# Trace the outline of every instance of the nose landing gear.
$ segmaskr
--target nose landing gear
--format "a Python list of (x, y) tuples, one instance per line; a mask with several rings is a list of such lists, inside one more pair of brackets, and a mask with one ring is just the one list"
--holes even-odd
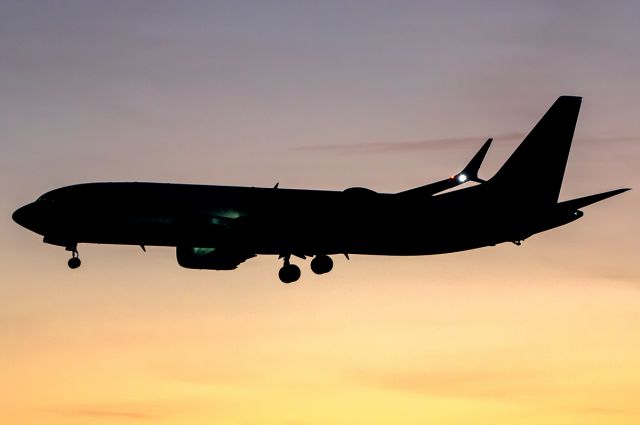
[(66, 251), (71, 251), (73, 257), (68, 260), (68, 267), (72, 269), (76, 269), (80, 267), (81, 263), (77, 249), (77, 245), (75, 243), (74, 245), (66, 247)]

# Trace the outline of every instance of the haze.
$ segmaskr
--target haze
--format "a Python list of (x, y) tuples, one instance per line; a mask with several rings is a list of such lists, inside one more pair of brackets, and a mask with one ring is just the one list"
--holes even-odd
[[(0, 224), (2, 263), (0, 309), (0, 422), (10, 424), (435, 424), (637, 424), (640, 420), (640, 275), (639, 254), (640, 106), (639, 4), (635, 2), (522, 1), (444, 2), (323, 1), (41, 2), (4, 0), (0, 4)], [(333, 273), (317, 277), (299, 260), (305, 279), (286, 287), (277, 280), (278, 261), (268, 256), (250, 260), (234, 272), (199, 272), (178, 268), (172, 249), (81, 245), (83, 268), (70, 272), (64, 250), (48, 245), (10, 220), (12, 211), (53, 188), (86, 181), (151, 181), (333, 189), (360, 186), (391, 193), (437, 180), (459, 171), (488, 136), (496, 139), (480, 174), (489, 178), (558, 95), (584, 97), (561, 200), (622, 187), (635, 190), (586, 209), (582, 220), (527, 240), (520, 248), (510, 244), (461, 254), (410, 258), (367, 257), (337, 258)]]

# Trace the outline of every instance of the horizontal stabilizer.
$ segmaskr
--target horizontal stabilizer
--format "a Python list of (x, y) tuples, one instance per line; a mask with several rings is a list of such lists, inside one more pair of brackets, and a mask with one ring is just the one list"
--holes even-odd
[(619, 189), (601, 193), (579, 198), (559, 203), (558, 206), (563, 207), (574, 210), (584, 207), (603, 200), (630, 190), (629, 188), (622, 188), (624, 189)]

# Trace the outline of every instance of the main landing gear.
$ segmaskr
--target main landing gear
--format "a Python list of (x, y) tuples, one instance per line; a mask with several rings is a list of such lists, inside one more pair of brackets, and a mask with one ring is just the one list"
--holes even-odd
[(331, 271), (333, 267), (333, 261), (329, 256), (325, 255), (316, 255), (311, 262), (311, 268), (314, 273), (319, 275), (327, 273)]
[(73, 257), (68, 260), (68, 267), (72, 269), (76, 269), (80, 267), (81, 263), (77, 249), (77, 245), (75, 244), (67, 247), (66, 248), (67, 251), (71, 251)]
[(284, 264), (279, 272), (279, 277), (282, 282), (286, 284), (292, 283), (296, 281), (300, 278), (301, 274), (300, 268), (294, 264), (290, 264), (290, 255), (284, 256)]
[[(285, 255), (280, 257), (284, 259), (284, 264), (279, 272), (279, 277), (282, 282), (286, 284), (292, 283), (298, 280), (302, 274), (299, 267), (290, 263), (290, 255)], [(327, 273), (333, 269), (333, 261), (328, 255), (316, 255), (311, 262), (311, 268), (314, 273), (319, 275)]]

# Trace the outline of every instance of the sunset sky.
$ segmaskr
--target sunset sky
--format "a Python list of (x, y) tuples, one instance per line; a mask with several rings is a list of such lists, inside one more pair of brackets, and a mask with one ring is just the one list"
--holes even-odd
[[(581, 424), (636, 425), (640, 422), (640, 4), (636, 1), (96, 1), (0, 1), (0, 423), (9, 425), (142, 424), (177, 425), (383, 425)], [(336, 257), (332, 273), (317, 277), (301, 259), (302, 280), (288, 287), (277, 280), (280, 263), (274, 256), (251, 259), (234, 272), (181, 270), (171, 248), (80, 245), (83, 266), (74, 272), (67, 268), (68, 253), (12, 222), (11, 212), (49, 190), (74, 183), (97, 181), (149, 181), (329, 189), (363, 186), (382, 192), (395, 192), (444, 178), (460, 170), (488, 137), (496, 138), (480, 174), (489, 178), (559, 95), (576, 95), (584, 98), (561, 195), (561, 200), (628, 186), (635, 190), (587, 208), (580, 221), (529, 239), (520, 247), (509, 244), (463, 253), (422, 257)]]

